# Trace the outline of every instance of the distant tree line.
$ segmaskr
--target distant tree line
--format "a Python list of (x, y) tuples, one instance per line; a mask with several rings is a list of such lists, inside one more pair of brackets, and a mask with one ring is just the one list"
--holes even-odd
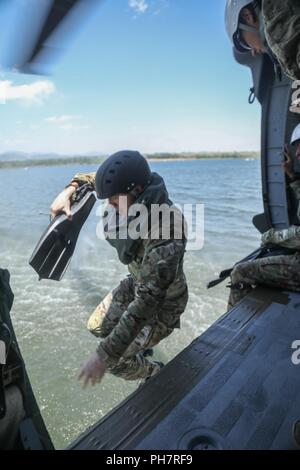
[(195, 159), (231, 159), (240, 158), (238, 159), (245, 158), (259, 158), (259, 152), (253, 152), (245, 151), (243, 152), (199, 152), (195, 153), (191, 152), (187, 153), (183, 152), (184, 153), (162, 153), (146, 154), (147, 158), (152, 159)]
[[(102, 163), (105, 157), (83, 157), (72, 157), (44, 159), (28, 159), (20, 161), (0, 161), (0, 169), (11, 168), (23, 168), (41, 166), (50, 166), (83, 165), (94, 165), (96, 166)], [(146, 157), (151, 160), (190, 160), (213, 159), (236, 159), (259, 158), (259, 152), (200, 152), (198, 153), (164, 153), (146, 154)]]

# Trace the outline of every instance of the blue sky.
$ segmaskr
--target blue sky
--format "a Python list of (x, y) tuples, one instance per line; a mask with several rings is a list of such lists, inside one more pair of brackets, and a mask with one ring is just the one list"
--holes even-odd
[[(225, 0), (200, 1), (196, 0), (105, 0), (84, 23), (69, 43), (67, 50), (52, 67), (50, 76), (21, 75), (0, 70), (0, 95), (6, 94), (5, 103), (0, 104), (0, 152), (11, 150), (30, 152), (56, 152), (64, 154), (109, 153), (125, 148), (137, 149), (142, 152), (227, 151), (258, 150), (260, 138), (260, 109), (258, 104), (248, 105), (248, 98), (251, 81), (250, 71), (234, 62), (230, 43), (225, 33), (224, 20)], [(10, 0), (0, 13), (0, 52), (2, 57), (9, 44), (9, 34), (16, 12), (27, 0)]]

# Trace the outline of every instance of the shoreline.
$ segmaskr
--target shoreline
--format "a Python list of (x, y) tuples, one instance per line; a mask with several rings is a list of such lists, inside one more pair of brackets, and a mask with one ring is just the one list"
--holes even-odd
[(193, 157), (187, 158), (156, 158), (150, 157), (152, 158), (147, 158), (147, 161), (152, 162), (166, 162), (173, 161), (171, 162), (178, 161), (197, 161), (206, 160), (204, 161), (211, 160), (253, 160), (261, 158), (257, 155), (258, 156), (230, 157), (211, 157), (191, 158)]
[[(78, 165), (78, 166), (85, 165), (100, 165), (105, 159), (105, 157), (65, 157), (49, 159), (36, 159), (10, 160), (1, 161), (1, 155), (0, 158), (0, 169), (26, 168), (37, 167), (65, 166)], [(259, 159), (260, 157), (259, 153), (253, 152), (241, 152), (241, 154), (235, 153), (205, 154), (185, 155), (177, 154), (168, 156), (164, 154), (160, 155), (146, 155), (147, 161), (156, 163), (163, 162), (189, 161), (214, 160), (237, 159), (250, 160)]]

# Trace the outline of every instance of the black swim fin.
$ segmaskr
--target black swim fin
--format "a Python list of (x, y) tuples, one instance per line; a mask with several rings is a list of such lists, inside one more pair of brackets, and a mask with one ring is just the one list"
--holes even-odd
[(29, 263), (37, 273), (40, 279), (49, 279), (58, 281), (61, 280), (69, 264), (75, 249), (76, 243), (80, 232), (96, 201), (96, 198), (93, 192), (93, 189), (88, 183), (77, 190), (75, 196), (74, 201), (71, 207), (72, 217), (70, 221), (64, 213), (54, 218), (40, 239), (29, 261)]

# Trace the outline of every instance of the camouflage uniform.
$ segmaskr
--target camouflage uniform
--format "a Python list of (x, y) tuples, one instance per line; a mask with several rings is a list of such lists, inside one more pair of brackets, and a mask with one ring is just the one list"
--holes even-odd
[[(296, 179), (296, 180), (290, 183), (290, 185), (289, 185), (293, 193), (294, 197), (298, 204), (297, 211), (297, 218), (300, 223), (300, 179)], [(299, 175), (297, 175), (297, 178), (299, 178)]]
[[(227, 309), (231, 309), (235, 304), (243, 299), (257, 284), (261, 284), (276, 288), (280, 288), (295, 291), (300, 291), (300, 252), (290, 255), (285, 255), (269, 257), (246, 262), (236, 266), (231, 275), (231, 281), (232, 285)], [(300, 238), (299, 240), (299, 248), (300, 246)]]
[(78, 183), (79, 186), (82, 186), (84, 184), (88, 183), (95, 187), (95, 184), (96, 172), (92, 172), (90, 173), (78, 173), (73, 177), (72, 182), (74, 182)]
[(262, 12), (265, 29), (265, 34), (266, 40), (271, 50), (276, 57), (281, 66), (287, 75), (294, 80), (300, 80), (300, 74), (300, 4), (299, 0), (262, 0)]
[[(262, 246), (274, 245), (296, 251), (294, 254), (268, 257), (242, 263), (236, 266), (231, 274), (231, 290), (228, 305), (228, 309), (232, 308), (235, 304), (241, 300), (258, 284), (263, 284), (268, 286), (290, 290), (300, 291), (300, 226), (292, 225), (289, 229), (281, 230), (269, 229), (262, 237)], [(294, 194), (295, 199), (298, 201), (298, 218), (300, 221), (300, 180), (298, 179), (290, 183), (290, 187)]]
[[(98, 354), (105, 363), (109, 372), (127, 380), (134, 380), (148, 377), (154, 374), (160, 369), (156, 362), (143, 356), (143, 351), (154, 346), (171, 334), (174, 328), (180, 328), (180, 316), (184, 312), (188, 298), (188, 291), (185, 276), (183, 270), (183, 260), (186, 243), (186, 238), (176, 239), (171, 236), (169, 240), (163, 240), (160, 236), (155, 239), (143, 239), (133, 260), (128, 267), (130, 275), (120, 283), (118, 287), (106, 296), (92, 314), (88, 322), (88, 329), (97, 337), (102, 339), (97, 349)], [(73, 180), (81, 185), (87, 182), (94, 184), (95, 173), (88, 174), (76, 174)], [(178, 216), (182, 222), (182, 215), (178, 209), (173, 224)]]

